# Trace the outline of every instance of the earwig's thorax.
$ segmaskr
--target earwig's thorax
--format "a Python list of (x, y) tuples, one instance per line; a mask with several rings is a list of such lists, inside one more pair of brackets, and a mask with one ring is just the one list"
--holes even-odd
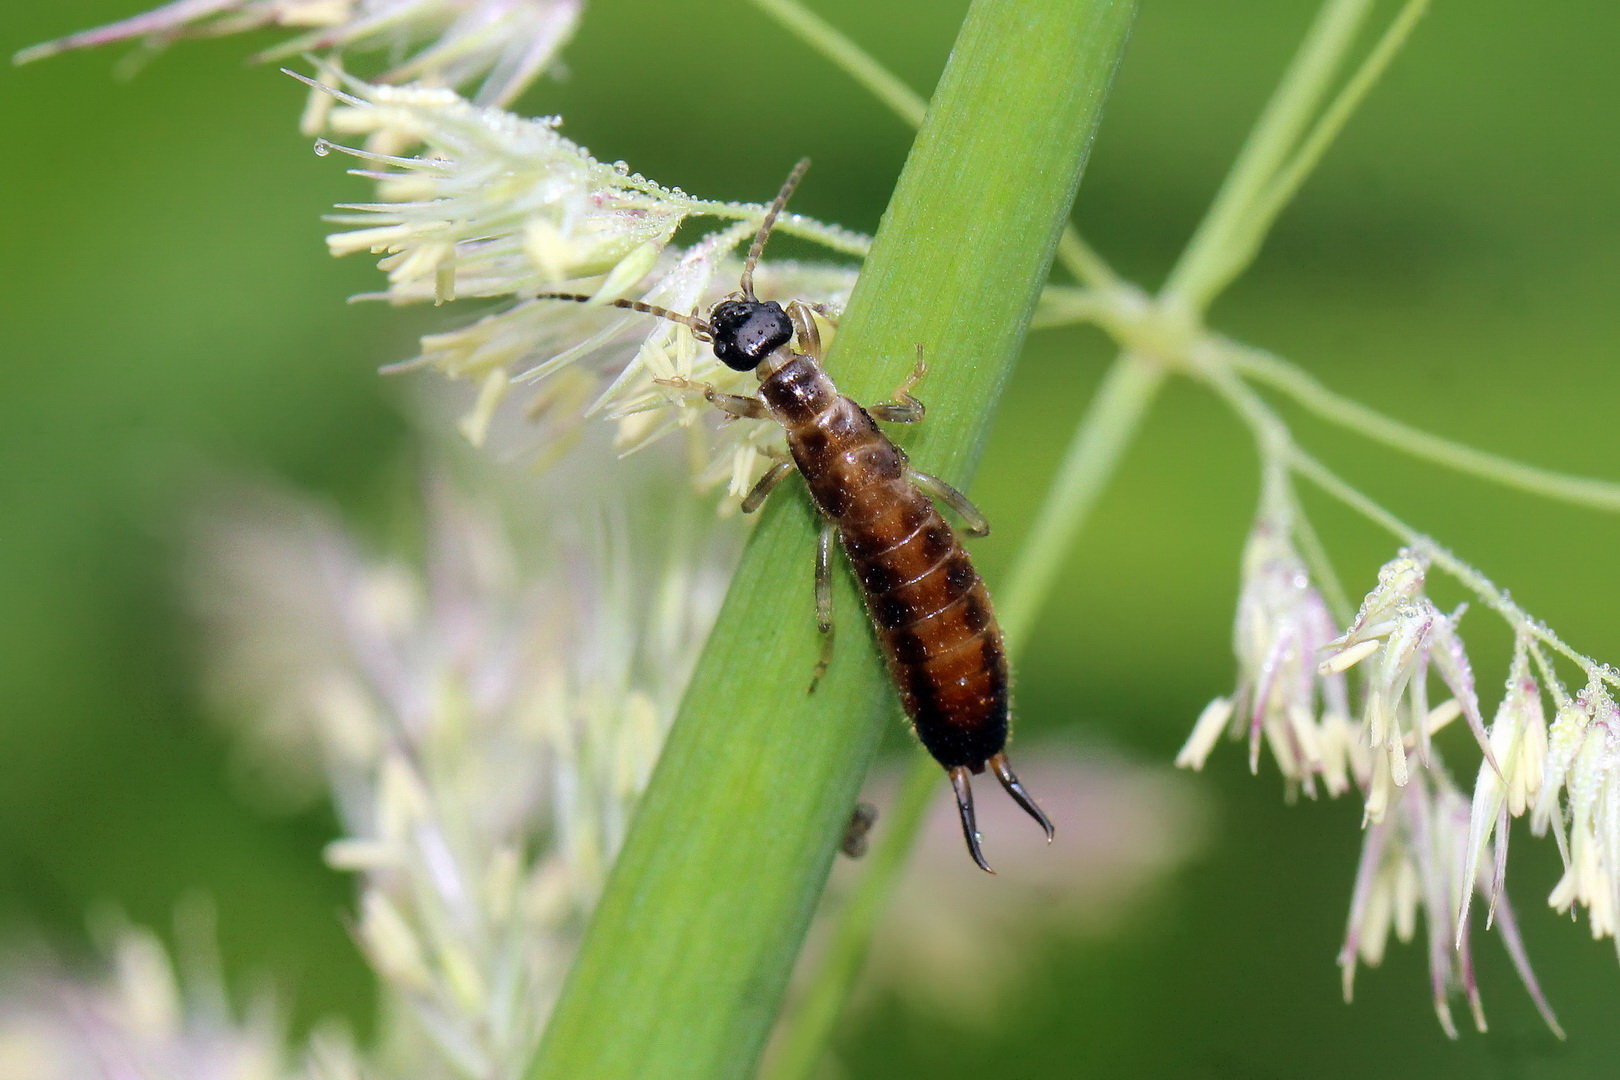
[(794, 333), (792, 321), (778, 302), (747, 299), (725, 299), (714, 306), (708, 320), (715, 356), (730, 368), (740, 371), (753, 370), (772, 353), (791, 341)]

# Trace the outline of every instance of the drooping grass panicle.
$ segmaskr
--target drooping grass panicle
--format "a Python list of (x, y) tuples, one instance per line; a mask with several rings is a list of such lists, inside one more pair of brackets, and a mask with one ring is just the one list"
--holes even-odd
[[(1468, 933), (1467, 901), (1476, 891), (1484, 895), (1493, 893), (1488, 870), (1467, 877), (1464, 867), (1469, 838), (1469, 806), (1435, 753), (1427, 768), (1413, 773), (1410, 782), (1390, 799), (1383, 817), (1367, 825), (1353, 889), (1345, 940), (1338, 956), (1346, 1002), (1352, 998), (1357, 965), (1379, 966), (1391, 932), (1404, 944), (1413, 940), (1420, 914), (1424, 924), (1433, 1005), (1442, 1028), (1453, 1039), (1458, 1034), (1450, 1003), (1459, 993), (1467, 1003), (1478, 1031), (1487, 1029)], [(1561, 1039), (1564, 1034), (1530, 966), (1512, 909), (1504, 895), (1497, 897), (1496, 928), (1518, 975), (1547, 1026)]]
[(1239, 665), (1239, 684), (1232, 698), (1218, 698), (1206, 707), (1176, 762), (1184, 767), (1201, 768), (1223, 730), (1248, 739), (1250, 771), (1257, 771), (1263, 741), (1288, 782), (1291, 794), (1301, 790), (1314, 798), (1319, 777), (1332, 797), (1344, 793), (1357, 780), (1365, 787), (1369, 767), (1352, 732), (1346, 683), (1342, 672), (1319, 672), (1317, 659), (1336, 633), (1326, 604), (1292, 542), (1286, 514), (1261, 515), (1250, 535), (1243, 559), (1243, 579), (1234, 631), (1234, 646)]

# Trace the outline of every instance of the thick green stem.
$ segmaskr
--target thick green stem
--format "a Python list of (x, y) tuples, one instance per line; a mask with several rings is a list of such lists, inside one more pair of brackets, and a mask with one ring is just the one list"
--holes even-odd
[(928, 809), (941, 784), (943, 775), (937, 763), (918, 749), (893, 804), (884, 809), (883, 830), (867, 858), (859, 883), (839, 911), (832, 931), (804, 989), (780, 1035), (760, 1080), (810, 1080), (816, 1073), (865, 963), (874, 933), (896, 888)]
[[(878, 737), (898, 717), (847, 578), (840, 574), (836, 598), (843, 627), (840, 654), (815, 695), (803, 693), (816, 653), (809, 586), (813, 515), (791, 491), (774, 499), (752, 539), (529, 1075), (540, 1080), (717, 1080), (751, 1075)], [(922, 341), (930, 358), (929, 420), (907, 448), (921, 467), (960, 482), (970, 470), (1048, 270), (1133, 13), (1132, 0), (975, 0), (853, 296), (827, 365), (849, 394), (868, 401), (899, 381)]]

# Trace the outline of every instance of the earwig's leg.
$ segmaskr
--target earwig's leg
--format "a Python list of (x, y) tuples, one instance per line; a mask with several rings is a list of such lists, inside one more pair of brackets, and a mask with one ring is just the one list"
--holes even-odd
[(868, 849), (868, 836), (878, 816), (877, 808), (873, 804), (865, 802), (858, 802), (853, 810), (839, 848), (843, 854), (852, 859), (862, 857)]
[(1008, 794), (1033, 818), (1039, 823), (1044, 830), (1049, 844), (1054, 838), (1054, 829), (1050, 821), (1033, 798), (1027, 792), (1011, 769), (1004, 752), (995, 755), (989, 760), (989, 765)]
[(839, 316), (828, 304), (817, 302), (799, 302), (820, 316), (828, 323), (836, 329), (839, 325)]
[(993, 870), (984, 858), (980, 845), (980, 839), (976, 824), (972, 795), (969, 780), (969, 769), (965, 766), (955, 766), (948, 770), (958, 806), (965, 839), (971, 855), (975, 862), (982, 870), (994, 874)]
[(667, 379), (654, 379), (655, 384), (680, 389), (690, 389), (698, 385), (707, 401), (734, 418), (757, 419), (769, 419), (769, 414), (763, 401), (756, 397), (722, 393), (711, 384), (695, 384), (683, 377)]
[(797, 300), (787, 302), (786, 311), (795, 329), (800, 350), (808, 355), (818, 359), (824, 354), (819, 332), (810, 313), (810, 306)]
[(817, 623), (821, 636), (820, 656), (807, 692), (812, 693), (830, 665), (834, 651), (835, 633), (832, 590), (832, 555), (836, 529), (830, 524), (824, 524), (818, 539), (814, 589)]
[(769, 419), (769, 414), (763, 401), (755, 397), (722, 393), (707, 385), (704, 389), (704, 396), (707, 401), (732, 417), (751, 419)]
[(867, 408), (868, 414), (877, 420), (892, 423), (915, 423), (924, 419), (925, 405), (914, 398), (906, 400), (878, 403)]
[(966, 534), (977, 539), (988, 535), (990, 528), (989, 520), (968, 498), (955, 488), (936, 477), (907, 467), (906, 473), (907, 479), (928, 494), (943, 502), (962, 518), (966, 526)]
[(894, 391), (892, 400), (872, 406), (868, 411), (875, 419), (888, 422), (905, 423), (921, 422), (926, 412), (924, 404), (909, 392), (927, 373), (922, 344), (917, 343), (917, 358), (912, 371)]
[(740, 510), (745, 514), (752, 514), (760, 508), (774, 489), (795, 467), (793, 461), (779, 461), (771, 466), (760, 478), (742, 501)]

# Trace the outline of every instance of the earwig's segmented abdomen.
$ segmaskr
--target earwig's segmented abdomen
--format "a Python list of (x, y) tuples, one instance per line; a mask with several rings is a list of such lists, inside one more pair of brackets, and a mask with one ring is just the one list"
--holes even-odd
[(786, 431), (789, 447), (817, 506), (835, 525), (861, 586), (889, 671), (918, 735), (932, 755), (945, 767), (965, 766), (977, 774), (1003, 747), (1008, 735), (1009, 679), (1007, 660), (988, 595), (965, 550), (928, 498), (906, 478), (906, 458), (856, 403), (841, 394), (810, 357), (795, 356), (761, 381), (761, 398)]

